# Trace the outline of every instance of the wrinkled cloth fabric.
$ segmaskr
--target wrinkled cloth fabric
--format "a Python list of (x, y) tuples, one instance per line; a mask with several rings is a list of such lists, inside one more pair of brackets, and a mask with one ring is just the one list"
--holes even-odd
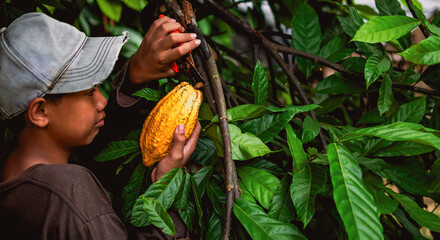
[(81, 166), (73, 164), (38, 164), (32, 166), (16, 177), (0, 183), (0, 215), (2, 219), (0, 230), (3, 239), (58, 239), (62, 240), (93, 239), (127, 239), (127, 233), (124, 225), (112, 208), (109, 196), (96, 177), (88, 170)]

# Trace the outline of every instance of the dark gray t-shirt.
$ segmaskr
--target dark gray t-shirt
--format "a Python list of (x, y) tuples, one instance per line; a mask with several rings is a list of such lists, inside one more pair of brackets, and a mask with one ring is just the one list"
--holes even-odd
[(125, 227), (112, 208), (110, 198), (105, 190), (93, 174), (84, 167), (73, 164), (38, 164), (29, 168), (16, 177), (0, 183), (0, 214), (2, 221), (0, 225), (0, 239), (91, 239), (95, 240), (102, 239), (126, 239), (127, 235)]

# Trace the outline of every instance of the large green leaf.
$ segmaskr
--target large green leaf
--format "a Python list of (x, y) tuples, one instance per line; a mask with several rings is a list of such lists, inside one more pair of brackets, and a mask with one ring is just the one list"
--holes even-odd
[(120, 20), (122, 12), (122, 5), (121, 1), (117, 0), (96, 0), (98, 4), (99, 7), (103, 13), (111, 19), (117, 22)]
[(398, 202), (393, 199), (385, 194), (383, 179), (383, 178), (372, 173), (367, 171), (364, 171), (363, 176), (363, 178), (365, 185), (372, 195), (377, 206), (379, 215), (380, 214), (390, 214), (394, 212), (397, 208), (399, 204), (398, 203)]
[(405, 59), (409, 61), (417, 64), (432, 65), (440, 63), (440, 37), (436, 36), (431, 36), (423, 40), (417, 44), (412, 46), (404, 51), (405, 52), (400, 53)]
[(357, 157), (358, 162), (366, 167), (379, 176), (388, 179), (407, 192), (413, 194), (425, 196), (429, 196), (429, 193), (427, 192), (428, 182), (428, 174), (421, 164), (413, 159), (404, 159), (400, 160), (398, 164), (390, 164), (381, 159), (374, 158), (367, 158)]
[(318, 84), (316, 88), (316, 92), (323, 94), (352, 94), (361, 93), (365, 91), (365, 87), (355, 81), (344, 78), (341, 74), (336, 73), (327, 77), (318, 83)]
[(407, 141), (414, 142), (426, 145), (440, 150), (440, 138), (434, 134), (435, 130), (423, 127), (422, 125), (412, 123), (402, 122), (397, 122), (392, 124), (370, 127), (362, 129), (348, 133), (341, 141), (345, 141), (362, 136), (374, 136), (379, 137), (385, 139), (389, 141)]
[(387, 193), (391, 195), (395, 199), (400, 202), (400, 203), (413, 220), (414, 219), (419, 225), (424, 226), (431, 230), (431, 231), (440, 232), (440, 218), (433, 213), (424, 210), (414, 201), (409, 197), (405, 195), (395, 193), (392, 189), (386, 188)]
[(409, 220), (404, 212), (404, 211), (399, 208), (392, 213), (392, 214), (403, 227), (410, 233), (411, 233), (414, 240), (430, 240), (421, 234), (420, 227), (415, 225), (417, 224)]
[(107, 147), (94, 157), (94, 160), (99, 162), (103, 162), (120, 158), (120, 157), (136, 152), (141, 151), (140, 146), (138, 141), (130, 140), (122, 140), (120, 141), (114, 141), (109, 143)]
[(195, 173), (192, 176), (197, 185), (197, 189), (198, 189), (201, 196), (202, 198), (205, 191), (205, 189), (208, 183), (210, 178), (213, 171), (213, 169), (212, 165), (207, 165), (209, 166), (205, 166), (199, 170)]
[(153, 101), (159, 101), (162, 97), (160, 91), (155, 89), (148, 88), (144, 88), (140, 90), (132, 94), (132, 95), (142, 97), (148, 100)]
[(429, 176), (430, 181), (430, 185), (428, 189), (429, 192), (438, 193), (440, 193), (440, 161), (438, 158), (433, 164), (431, 167), (431, 170)]
[(137, 198), (132, 211), (131, 223), (135, 226), (145, 226), (149, 224), (147, 216), (143, 210), (143, 205), (142, 196), (144, 197), (156, 199), (167, 211), (172, 204), (178, 192), (183, 181), (183, 170), (180, 168), (175, 168), (166, 174), (156, 182), (151, 185), (142, 195)]
[(266, 103), (268, 95), (268, 85), (269, 83), (268, 78), (266, 72), (264, 68), (261, 64), (259, 60), (254, 69), (253, 81), (252, 82), (252, 87), (254, 94), (254, 103), (257, 104), (261, 105)]
[(193, 227), (193, 220), (195, 215), (195, 211), (193, 203), (190, 201), (192, 200), (190, 196), (191, 190), (191, 183), (190, 174), (186, 173), (185, 172), (183, 179), (182, 187), (181, 191), (179, 191), (175, 198), (175, 202), (174, 202), (173, 206), (178, 212), (183, 221), (190, 230), (192, 231)]
[(255, 240), (259, 240), (300, 239), (306, 239), (303, 234), (299, 231), (295, 225), (287, 223), (282, 222), (269, 217), (267, 213), (260, 207), (256, 204), (246, 199), (239, 198), (235, 200), (233, 210), (234, 214), (247, 231), (251, 237)]
[(295, 216), (296, 216), (289, 189), (293, 178), (289, 175), (287, 175), (282, 178), (281, 183), (278, 187), (270, 203), (268, 215), (273, 218), (280, 221), (288, 223), (294, 220)]
[(321, 126), (319, 122), (315, 119), (311, 118), (309, 114), (305, 119), (304, 118), (302, 129), (303, 127), (302, 138), (302, 142), (305, 143), (306, 143), (316, 138), (316, 137), (320, 132)]
[(364, 74), (367, 88), (374, 82), (378, 79), (381, 74), (387, 71), (388, 71), (391, 66), (391, 63), (387, 56), (379, 55), (374, 54), (369, 57), (365, 65), (365, 69)]
[(213, 141), (207, 138), (204, 138), (200, 137), (197, 142), (196, 148), (192, 155), (191, 156), (190, 161), (194, 163), (202, 165), (206, 165), (218, 160), (216, 156), (216, 149), (215, 145)]
[[(313, 8), (308, 5), (307, 2), (305, 2), (299, 6), (296, 14), (292, 20), (292, 44), (293, 48), (312, 54), (318, 54), (320, 48), (322, 36), (321, 32), (321, 28), (318, 16)], [(297, 58), (298, 65), (301, 70), (307, 77), (311, 75), (311, 70), (314, 68), (315, 64), (309, 60), (301, 58)]]
[(219, 215), (222, 216), (224, 211), (223, 206), (223, 205), (226, 201), (226, 194), (225, 194), (220, 186), (212, 180), (211, 179), (209, 183), (207, 186), (206, 191), (209, 198), (213, 207), (215, 212)]
[(410, 102), (402, 105), (396, 113), (392, 115), (390, 122), (406, 122), (419, 123), (423, 118), (425, 114), (426, 106), (426, 97), (422, 97)]
[(298, 139), (289, 123), (285, 127), (287, 135), (287, 141), (292, 158), (293, 159), (292, 164), (293, 168), (293, 172), (296, 172), (302, 169), (304, 165), (307, 161), (307, 155), (303, 148), (302, 142)]
[(384, 157), (405, 156), (414, 156), (433, 151), (434, 149), (432, 147), (417, 143), (413, 142), (409, 142), (403, 141), (405, 142), (396, 142), (373, 153), (372, 155), (376, 157)]
[(143, 210), (146, 215), (151, 223), (159, 228), (161, 228), (163, 232), (169, 235), (173, 236), (175, 233), (175, 229), (174, 224), (170, 216), (167, 212), (166, 210), (156, 199), (152, 198), (148, 198), (144, 196), (142, 196), (143, 204)]
[(122, 212), (125, 220), (129, 220), (131, 216), (131, 214), (132, 208), (136, 200), (141, 193), (142, 185), (144, 182), (147, 174), (146, 173), (146, 167), (141, 163), (139, 163), (137, 167), (134, 170), (127, 184), (124, 188), (121, 195), (123, 202)]
[(342, 219), (348, 235), (350, 239), (383, 239), (383, 228), (379, 220), (376, 206), (372, 196), (366, 188), (362, 180), (362, 171), (351, 152), (341, 144), (331, 143), (327, 148), (330, 165), (330, 171), (333, 187), (333, 194), (337, 209)]
[(385, 74), (379, 90), (379, 97), (377, 105), (378, 106), (379, 114), (381, 115), (389, 110), (389, 109), (391, 105), (392, 97), (392, 83), (390, 78), (388, 74)]
[(275, 193), (280, 183), (279, 179), (271, 174), (259, 169), (254, 168), (252, 167), (245, 166), (237, 168), (237, 172), (241, 179), (242, 179), (243, 183), (250, 192), (264, 208), (269, 209), (271, 200)]
[(208, 221), (208, 227), (205, 238), (203, 239), (222, 239), (223, 234), (222, 229), (222, 223), (221, 219), (216, 213), (212, 213)]
[(370, 43), (388, 42), (388, 41), (397, 39), (409, 32), (420, 24), (420, 21), (416, 19), (411, 17), (401, 16), (382, 16), (380, 17), (375, 17), (370, 20), (361, 26), (354, 36), (352, 41), (358, 41)]
[[(263, 116), (264, 115), (273, 112), (273, 113), (289, 111), (294, 111), (296, 115), (298, 113), (310, 111), (316, 109), (319, 105), (314, 104), (299, 106), (285, 106), (282, 108), (269, 108), (261, 105), (251, 104), (243, 104), (227, 110), (228, 121), (238, 121), (250, 119)], [(214, 123), (219, 121), (218, 114), (210, 121)]]
[(294, 116), (298, 112), (293, 110), (292, 110), (281, 113), (274, 113), (265, 115), (261, 117), (249, 120), (240, 125), (240, 129), (244, 132), (252, 133), (259, 138), (265, 143), (273, 139), (284, 127)]
[(376, 6), (379, 11), (380, 15), (385, 16), (400, 15), (404, 16), (406, 15), (404, 10), (402, 9), (401, 5), (398, 0), (376, 0), (375, 3)]
[(197, 188), (197, 185), (191, 175), (189, 178), (191, 182), (191, 187), (193, 195), (195, 206), (196, 210), (197, 210), (199, 222), (199, 227), (200, 225), (201, 229), (204, 229), (204, 224), (203, 217), (204, 213), (202, 207), (201, 197)]
[(298, 216), (304, 224), (304, 228), (306, 227), (312, 218), (315, 212), (315, 199), (318, 192), (326, 182), (326, 170), (322, 167), (316, 164), (306, 164), (302, 170), (297, 172), (293, 174), (293, 179), (290, 188), (290, 192), (293, 203), (297, 212)]
[(132, 9), (133, 9), (140, 12), (147, 4), (148, 1), (146, 0), (122, 0), (122, 2)]

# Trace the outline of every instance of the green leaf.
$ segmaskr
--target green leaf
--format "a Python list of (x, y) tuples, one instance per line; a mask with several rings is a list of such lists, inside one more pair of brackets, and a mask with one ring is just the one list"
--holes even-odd
[(326, 94), (352, 94), (361, 93), (365, 91), (365, 87), (364, 87), (356, 82), (355, 81), (344, 78), (341, 74), (336, 73), (327, 77), (318, 83), (316, 90), (317, 93)]
[(395, 193), (392, 189), (386, 188), (387, 193), (391, 195), (395, 199), (400, 202), (400, 203), (413, 220), (414, 219), (419, 225), (424, 226), (431, 230), (431, 231), (440, 232), (440, 218), (434, 214), (430, 212), (426, 211), (419, 207), (419, 205), (409, 197), (405, 195)]
[(306, 143), (316, 138), (316, 137), (320, 132), (321, 126), (319, 122), (315, 119), (311, 118), (310, 115), (306, 115), (308, 116), (304, 119), (302, 128), (303, 128), (302, 138), (302, 142), (305, 143)]
[(389, 59), (385, 56), (381, 55), (375, 55), (377, 54), (370, 56), (367, 60), (365, 67), (364, 75), (365, 77), (367, 89), (374, 82), (378, 79), (381, 74), (389, 70), (391, 66), (391, 63)]
[(383, 239), (383, 228), (379, 220), (377, 212), (377, 208), (374, 202), (373, 198), (364, 185), (362, 178), (362, 171), (351, 152), (341, 144), (331, 143), (327, 148), (330, 165), (330, 172), (334, 191), (333, 194), (337, 209), (342, 219), (348, 235), (349, 239)]
[[(246, 120), (254, 118), (260, 117), (269, 113), (276, 113), (281, 112), (292, 111), (296, 113), (294, 114), (310, 111), (315, 109), (319, 107), (319, 105), (314, 104), (299, 106), (286, 106), (282, 108), (269, 108), (261, 105), (251, 104), (243, 104), (227, 110), (227, 116), (229, 122)], [(210, 121), (213, 123), (219, 122), (218, 114)]]
[(378, 157), (384, 157), (405, 156), (414, 156), (430, 152), (434, 150), (434, 148), (422, 144), (411, 142), (396, 142), (392, 144), (373, 153), (373, 156)]
[(103, 162), (120, 158), (120, 157), (133, 153), (140, 151), (141, 151), (140, 146), (138, 141), (128, 140), (124, 140), (120, 141), (114, 141), (109, 143), (107, 147), (94, 157), (94, 160), (99, 162)]
[(190, 158), (190, 161), (197, 164), (204, 165), (212, 163), (216, 160), (218, 161), (217, 155), (216, 153), (216, 149), (215, 145), (213, 141), (207, 138), (204, 138), (200, 137), (197, 142), (196, 148)]
[(122, 0), (122, 2), (130, 8), (132, 9), (140, 12), (147, 4), (147, 0)]
[(121, 1), (117, 0), (96, 0), (97, 3), (102, 12), (111, 19), (117, 22), (120, 20), (122, 12), (122, 5)]
[(144, 183), (146, 175), (146, 167), (141, 163), (140, 162), (134, 170), (127, 184), (124, 188), (121, 195), (123, 202), (122, 212), (125, 220), (129, 220), (131, 216), (131, 212), (134, 204), (136, 200), (141, 193), (142, 188), (142, 184)]
[(266, 103), (268, 95), (268, 86), (269, 82), (264, 68), (261, 64), (259, 60), (255, 66), (252, 84), (252, 88), (254, 93), (254, 103), (257, 104), (262, 105)]
[(144, 88), (140, 90), (132, 94), (132, 95), (142, 97), (148, 100), (153, 101), (159, 101), (162, 97), (159, 90), (157, 90), (149, 88)]
[(425, 114), (426, 106), (426, 97), (422, 97), (410, 102), (402, 105), (396, 113), (392, 115), (390, 122), (406, 122), (419, 123), (423, 118)]
[(285, 127), (285, 128), (287, 135), (287, 141), (289, 148), (291, 154), (293, 159), (292, 166), (293, 164), (293, 172), (296, 172), (302, 169), (304, 165), (307, 161), (307, 155), (304, 150), (303, 147), (302, 142), (298, 139), (289, 123)]
[[(318, 54), (320, 48), (322, 36), (321, 32), (321, 28), (318, 16), (313, 8), (309, 6), (305, 1), (299, 7), (296, 14), (292, 20), (292, 44), (293, 48), (312, 54)], [(309, 60), (301, 58), (297, 58), (298, 65), (301, 70), (307, 77), (310, 76), (312, 70), (315, 66), (315, 64)]]
[(282, 175), (283, 173), (283, 169), (278, 166), (277, 164), (272, 161), (266, 160), (262, 158), (256, 158), (249, 162), (247, 162), (247, 166), (253, 167), (256, 168), (261, 169), (276, 176)]
[(392, 83), (390, 78), (388, 74), (385, 74), (379, 90), (379, 97), (378, 102), (377, 104), (380, 116), (384, 113), (388, 111), (391, 105), (392, 99)]
[(193, 220), (195, 215), (195, 211), (193, 203), (190, 201), (192, 200), (190, 196), (191, 190), (191, 183), (190, 174), (186, 173), (184, 175), (182, 184), (183, 186), (182, 190), (177, 194), (173, 206), (178, 212), (183, 221), (190, 230), (192, 231), (193, 227)]
[(194, 199), (195, 206), (197, 210), (199, 218), (199, 225), (203, 231), (204, 228), (203, 215), (204, 215), (201, 203), (201, 197), (197, 188), (197, 185), (192, 177), (190, 176), (191, 183), (191, 187)]
[(290, 192), (292, 200), (298, 215), (301, 220), (304, 224), (304, 228), (306, 227), (312, 218), (315, 212), (315, 199), (318, 192), (326, 182), (326, 170), (322, 167), (316, 164), (305, 164), (304, 168), (300, 171), (293, 174), (293, 179), (290, 188)]
[(269, 210), (268, 215), (273, 218), (280, 221), (288, 223), (294, 220), (295, 216), (295, 210), (291, 198), (289, 188), (290, 190), (290, 185), (292, 181), (291, 175), (287, 175), (282, 178), (281, 183), (278, 187), (273, 197), (269, 206)]
[(380, 15), (385, 16), (399, 15), (404, 16), (406, 15), (404, 10), (402, 9), (401, 5), (398, 0), (376, 0), (375, 3), (376, 6), (379, 11)]
[(440, 161), (438, 158), (433, 164), (431, 167), (431, 170), (429, 176), (430, 181), (430, 185), (427, 192), (438, 193), (440, 192)]
[(223, 207), (225, 202), (226, 202), (226, 196), (221, 187), (212, 180), (210, 180), (206, 189), (207, 194), (210, 200), (215, 212), (219, 215), (222, 216), (224, 211)]
[(384, 116), (380, 116), (377, 108), (375, 108), (366, 113), (359, 119), (358, 124), (373, 123), (383, 123), (386, 121), (385, 114)]
[(413, 221), (411, 221), (407, 218), (405, 213), (401, 209), (397, 208), (392, 214), (397, 220), (406, 230), (413, 235), (413, 239), (416, 240), (430, 240), (421, 234), (420, 227), (414, 225)]
[(143, 210), (146, 215), (147, 215), (148, 219), (151, 223), (157, 227), (162, 229), (163, 232), (172, 236), (175, 234), (175, 229), (174, 224), (170, 216), (167, 212), (166, 210), (156, 199), (152, 198), (148, 198), (144, 196), (142, 196), (143, 204)]
[(412, 46), (404, 51), (405, 52), (400, 53), (405, 59), (415, 64), (432, 65), (440, 63), (440, 37), (436, 36), (431, 36), (421, 41), (417, 44)]
[(378, 17), (375, 17), (370, 20), (361, 26), (351, 41), (357, 41), (371, 43), (388, 42), (388, 41), (397, 39), (409, 32), (420, 24), (420, 21), (416, 19), (411, 17), (401, 16), (382, 16)]
[(342, 62), (342, 66), (347, 69), (355, 72), (362, 73), (364, 72), (365, 65), (366, 63), (366, 59), (362, 57), (351, 57), (344, 59), (344, 61)]
[(404, 159), (400, 160), (398, 164), (391, 165), (380, 159), (375, 158), (373, 159), (357, 157), (358, 162), (366, 167), (379, 176), (388, 179), (407, 192), (413, 194), (425, 196), (429, 196), (429, 193), (427, 191), (428, 180), (428, 176), (427, 172), (419, 162), (414, 161), (414, 159)]
[(264, 208), (269, 209), (270, 202), (276, 191), (280, 183), (279, 179), (271, 174), (259, 169), (253, 168), (254, 167), (243, 166), (236, 169), (238, 174), (242, 180), (244, 185), (257, 200)]
[(294, 111), (288, 111), (281, 113), (274, 113), (265, 115), (261, 117), (250, 120), (245, 122), (239, 126), (242, 131), (245, 132), (251, 133), (258, 137), (265, 143), (273, 139), (284, 127), (294, 116), (298, 112)]
[(370, 127), (362, 129), (348, 133), (341, 141), (345, 141), (357, 136), (374, 136), (379, 137), (385, 139), (389, 141), (407, 141), (414, 142), (422, 144), (433, 147), (440, 150), (440, 138), (433, 134), (433, 129), (426, 128), (421, 125), (412, 123), (401, 122), (397, 122), (392, 124)]
[(205, 238), (203, 239), (222, 239), (223, 235), (222, 228), (223, 230), (222, 224), (223, 224), (221, 219), (216, 213), (212, 213), (208, 221), (208, 227)]
[(131, 223), (135, 226), (145, 226), (150, 224), (146, 215), (143, 209), (142, 196), (147, 198), (151, 198), (156, 199), (167, 211), (174, 201), (175, 198), (180, 189), (180, 187), (183, 181), (183, 170), (180, 168), (176, 168), (171, 170), (156, 182), (149, 186), (149, 188), (141, 196), (137, 198), (132, 211)]
[(287, 223), (282, 222), (274, 219), (270, 217), (256, 204), (246, 199), (239, 198), (235, 200), (233, 210), (234, 214), (247, 231), (251, 237), (255, 240), (259, 240), (300, 239), (306, 239), (302, 233), (297, 229), (295, 225)]
[(203, 197), (203, 195), (205, 191), (205, 189), (208, 183), (213, 171), (213, 169), (212, 165), (207, 165), (209, 166), (205, 166), (192, 175), (193, 178), (197, 185), (197, 190), (198, 188), (201, 197)]
[(246, 160), (257, 157), (266, 155), (266, 154), (272, 152), (259, 138), (252, 134), (248, 132), (242, 133), (240, 129), (236, 125), (229, 124), (229, 126), (232, 148), (232, 158), (235, 160)]
[(317, 109), (315, 112), (316, 116), (318, 116), (326, 114), (331, 112), (339, 107), (348, 97), (348, 96), (343, 95), (341, 96), (333, 96), (328, 98), (322, 102), (320, 104), (321, 108)]

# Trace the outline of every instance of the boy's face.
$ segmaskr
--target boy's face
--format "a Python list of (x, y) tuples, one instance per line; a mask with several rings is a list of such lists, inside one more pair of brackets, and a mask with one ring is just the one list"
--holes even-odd
[(96, 86), (91, 89), (79, 92), (67, 94), (57, 101), (55, 102), (48, 102), (47, 106), (48, 110), (47, 115), (49, 119), (49, 124), (47, 125), (47, 129), (53, 138), (64, 147), (71, 148), (73, 147), (86, 145), (92, 142), (92, 141), (99, 131), (99, 127), (103, 127), (105, 114), (103, 110), (107, 104), (107, 101)]

